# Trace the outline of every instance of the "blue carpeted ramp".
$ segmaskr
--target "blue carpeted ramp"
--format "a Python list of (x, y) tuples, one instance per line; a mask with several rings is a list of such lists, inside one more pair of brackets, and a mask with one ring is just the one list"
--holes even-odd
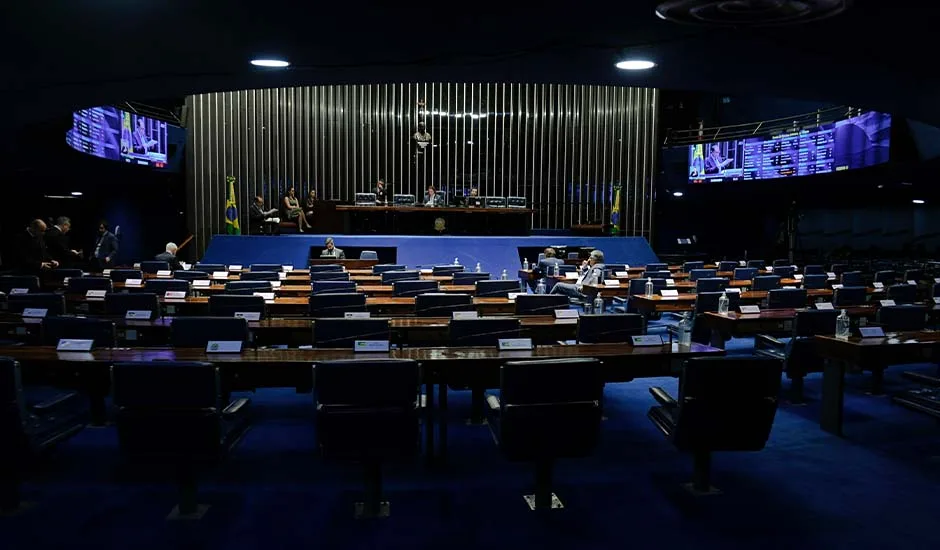
[[(569, 247), (592, 246), (604, 251), (607, 263), (624, 263), (632, 265), (644, 265), (658, 260), (646, 239), (639, 237), (567, 237), (545, 236), (492, 237), (448, 236), (377, 236), (335, 235), (334, 239), (338, 247), (376, 248), (397, 247), (397, 262), (412, 267), (426, 267), (437, 264), (450, 264), (456, 258), (469, 269), (479, 262), (483, 270), (492, 273), (495, 278), (505, 268), (513, 279), (520, 264), (518, 247), (544, 247), (563, 244)], [(321, 248), (327, 235), (304, 235), (242, 236), (218, 235), (213, 237), (202, 260), (209, 263), (240, 264), (245, 266), (255, 263), (279, 263), (306, 267), (310, 246)]]

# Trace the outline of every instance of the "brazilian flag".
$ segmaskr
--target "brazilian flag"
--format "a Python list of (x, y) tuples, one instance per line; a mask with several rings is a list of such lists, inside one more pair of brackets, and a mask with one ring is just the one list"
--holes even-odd
[(690, 160), (690, 177), (703, 178), (704, 176), (704, 161), (703, 148), (702, 144), (696, 144), (692, 146), (692, 156)]
[(621, 189), (621, 185), (614, 185), (614, 191), (613, 202), (610, 217), (610, 223), (611, 227), (610, 229), (611, 235), (619, 235), (620, 231), (620, 217)]
[(225, 215), (226, 233), (232, 235), (241, 235), (239, 224), (238, 213), (236, 203), (234, 183), (235, 185), (235, 177), (229, 176), (225, 178), (228, 185), (228, 197), (226, 201)]

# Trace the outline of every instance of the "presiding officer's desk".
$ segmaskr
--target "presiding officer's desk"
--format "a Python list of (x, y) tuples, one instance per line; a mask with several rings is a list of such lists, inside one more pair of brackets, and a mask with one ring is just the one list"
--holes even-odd
[(532, 209), (527, 208), (449, 207), (445, 206), (437, 207), (377, 205), (373, 206), (343, 205), (335, 207), (343, 216), (343, 234), (363, 234), (368, 233), (418, 235), (458, 234), (465, 235), (525, 235), (529, 233)]

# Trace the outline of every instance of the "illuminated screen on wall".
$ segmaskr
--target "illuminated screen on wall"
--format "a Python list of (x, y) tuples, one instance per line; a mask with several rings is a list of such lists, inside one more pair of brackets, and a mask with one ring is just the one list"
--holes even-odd
[(746, 180), (761, 180), (821, 174), (876, 165), (889, 161), (891, 117), (888, 113), (870, 112), (858, 116), (809, 128), (796, 129), (788, 132), (727, 141), (717, 141), (689, 146), (689, 182), (694, 184)]
[(66, 143), (75, 150), (102, 158), (158, 168), (164, 168), (167, 164), (167, 123), (107, 106), (100, 106), (73, 112), (73, 128), (67, 131)]

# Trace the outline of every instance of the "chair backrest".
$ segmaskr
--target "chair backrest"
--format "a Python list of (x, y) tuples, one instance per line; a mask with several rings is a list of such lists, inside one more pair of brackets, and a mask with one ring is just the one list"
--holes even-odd
[(314, 265), (309, 265), (309, 272), (311, 275), (315, 273), (343, 272), (344, 272), (344, 267), (340, 264), (318, 264)]
[(0, 357), (0, 437), (5, 442), (7, 458), (13, 455), (18, 450), (15, 441), (23, 441), (21, 437), (26, 426), (27, 408), (25, 397), (23, 390), (21, 368), (18, 362), (9, 357)]
[(811, 265), (805, 265), (803, 268), (803, 272), (804, 276), (811, 275), (817, 275), (821, 274), (825, 275), (825, 271), (822, 265), (813, 264)]
[(106, 277), (79, 277), (75, 278), (70, 278), (65, 291), (70, 294), (84, 295), (89, 290), (99, 290), (112, 291), (112, 280)]
[(841, 275), (841, 283), (845, 286), (863, 286), (864, 284), (862, 274), (860, 271), (852, 271), (850, 272), (843, 272)]
[(768, 264), (763, 260), (749, 260), (746, 265), (746, 267), (755, 269), (759, 270), (763, 269)]
[(350, 276), (348, 272), (340, 271), (332, 271), (314, 272), (310, 271), (310, 282), (321, 281), (350, 281)]
[(705, 261), (687, 261), (682, 264), (681, 271), (686, 273), (690, 273), (694, 270), (698, 270), (705, 269)]
[(57, 269), (54, 269), (44, 274), (44, 278), (53, 282), (62, 282), (67, 278), (69, 279), (82, 277), (84, 272), (80, 269), (70, 268), (61, 268)]
[(753, 280), (757, 276), (758, 270), (755, 268), (748, 267), (746, 268), (735, 268), (733, 271), (733, 280)]
[(350, 292), (352, 293), (324, 293), (311, 295), (308, 300), (310, 317), (319, 318), (330, 318), (337, 317), (342, 318), (346, 312), (367, 312), (366, 301), (367, 296), (363, 293)]
[(360, 260), (377, 260), (378, 256), (377, 252), (372, 250), (363, 250), (360, 254)]
[(661, 270), (655, 271), (647, 270), (642, 274), (642, 278), (663, 279), (667, 279), (672, 278), (671, 272), (667, 270)]
[(460, 265), (436, 265), (432, 267), (432, 274), (435, 276), (444, 276), (451, 275), (455, 273), (464, 271), (465, 270), (464, 266)]
[(480, 297), (499, 297), (508, 298), (509, 293), (519, 291), (519, 285), (518, 281), (506, 280), (488, 280), (486, 281), (477, 281), (475, 284), (476, 287), (475, 296)]
[(609, 273), (625, 272), (628, 269), (626, 264), (613, 264), (605, 262), (605, 267)]
[[(340, 406), (344, 408), (366, 409), (371, 408), (384, 410), (398, 408), (414, 408), (417, 402), (420, 383), (419, 367), (416, 361), (403, 359), (356, 359), (352, 360), (321, 361), (314, 365), (314, 397), (318, 407)], [(362, 380), (369, 380), (369, 384), (363, 384)]]
[(903, 280), (906, 281), (912, 281), (919, 282), (925, 279), (924, 271), (920, 269), (914, 269), (910, 270), (906, 270), (904, 273)]
[(406, 266), (403, 264), (378, 264), (372, 267), (372, 274), (379, 275), (388, 271), (402, 271), (406, 270)]
[(816, 310), (804, 309), (796, 312), (794, 323), (793, 332), (793, 337), (807, 337), (819, 335), (831, 335), (835, 334), (836, 328), (836, 321), (840, 313), (838, 310)]
[(650, 263), (645, 266), (645, 271), (668, 271), (668, 264), (664, 263)]
[(567, 259), (572, 260), (576, 260), (580, 258), (579, 252), (569, 252), (566, 257)]
[(353, 281), (316, 280), (311, 282), (311, 288), (312, 294), (337, 293), (345, 293), (356, 292), (357, 284)]
[(931, 293), (931, 297), (933, 298), (940, 297), (940, 283), (935, 283), (932, 287)]
[(238, 341), (247, 342), (249, 338), (248, 322), (244, 319), (232, 317), (175, 317), (171, 325), (171, 344), (175, 347), (192, 347), (203, 348), (211, 341)]
[(806, 307), (807, 303), (807, 293), (805, 289), (773, 289), (768, 292), (768, 301), (767, 305), (768, 309), (796, 309)]
[(237, 295), (217, 294), (209, 297), (209, 315), (219, 317), (229, 317), (234, 315), (239, 312), (252, 313), (256, 312), (261, 314), (261, 318), (265, 318), (265, 305), (264, 298), (260, 296)]
[(428, 293), (415, 296), (415, 307), (416, 315), (420, 317), (430, 317), (451, 316), (454, 311), (473, 311), (474, 307), (472, 297), (468, 294), (442, 293)]
[[(143, 279), (143, 272), (138, 269), (112, 269), (108, 276), (112, 282), (124, 282), (128, 279)], [(184, 272), (180, 272), (181, 275)]]
[[(695, 306), (694, 310), (695, 314), (701, 314), (707, 312), (718, 312), (719, 300), (723, 292), (700, 292), (696, 294)], [(739, 306), (740, 298), (739, 293), (726, 293), (729, 300), (729, 311), (733, 311)]]
[(776, 275), (766, 275), (762, 276), (757, 276), (752, 279), (752, 289), (756, 291), (771, 290), (780, 288), (780, 284), (781, 278)]
[(518, 338), (520, 330), (520, 321), (515, 318), (494, 318), (454, 319), (449, 322), (449, 341), (451, 346), (487, 346), (496, 347), (499, 339)]
[(263, 263), (257, 264), (251, 264), (248, 272), (280, 272), (282, 268), (281, 264)]
[(487, 272), (457, 272), (453, 274), (452, 284), (461, 285), (473, 284), (477, 281), (486, 280), (491, 280), (491, 274)]
[(201, 263), (197, 262), (194, 267), (194, 269), (208, 273), (220, 272), (223, 271), (228, 271), (228, 267), (224, 264), (206, 263)]
[(899, 304), (909, 304), (917, 301), (917, 297), (918, 289), (917, 285), (905, 284), (896, 284), (887, 288), (887, 298), (892, 299)]
[(106, 319), (94, 318), (59, 316), (45, 318), (42, 322), (41, 341), (42, 345), (56, 345), (60, 339), (75, 339), (94, 340), (94, 347), (115, 347), (116, 335), (114, 322)]
[(65, 296), (61, 294), (49, 293), (32, 293), (28, 294), (18, 294), (7, 296), (8, 306), (9, 313), (21, 314), (24, 309), (32, 308), (47, 309), (47, 315), (61, 315), (65, 313), (66, 307)]
[(791, 266), (791, 262), (787, 259), (775, 259), (774, 261), (773, 259), (772, 267), (776, 268), (779, 267), (787, 266)]
[(276, 281), (281, 280), (277, 271), (261, 271), (255, 270), (253, 271), (245, 272), (241, 273), (239, 281)]
[(560, 264), (557, 266), (560, 274), (564, 275), (563, 274), (577, 271), (577, 266), (572, 265)]
[(884, 283), (886, 286), (895, 284), (898, 277), (898, 272), (891, 270), (884, 270), (876, 272), (874, 277), (874, 281)]
[(782, 266), (774, 267), (773, 274), (778, 276), (784, 279), (788, 279), (792, 278), (796, 270), (792, 265), (786, 265)]
[(105, 297), (105, 310), (108, 315), (116, 315), (125, 316), (128, 310), (141, 311), (148, 311), (152, 312), (152, 318), (158, 317), (160, 310), (159, 302), (157, 294), (150, 292), (133, 292), (131, 293), (108, 293)]
[(255, 292), (271, 292), (272, 288), (269, 281), (229, 281), (225, 283), (224, 294), (232, 294), (251, 295)]
[(834, 263), (830, 267), (830, 271), (837, 275), (837, 276), (841, 276), (848, 268), (848, 264)]
[(769, 436), (777, 408), (781, 379), (781, 360), (750, 356), (729, 356), (717, 358), (696, 358), (687, 360), (681, 373), (675, 429), (671, 437), (678, 449), (685, 451), (755, 451), (763, 448)]
[(417, 270), (404, 270), (402, 271), (386, 271), (381, 274), (381, 283), (385, 286), (397, 281), (416, 280), (420, 280), (420, 272)]
[(178, 291), (189, 292), (189, 281), (187, 281), (176, 279), (150, 279), (144, 282), (144, 287), (147, 291), (155, 293), (162, 296), (168, 291)]
[(17, 288), (27, 289), (30, 293), (38, 292), (40, 288), (40, 282), (38, 277), (26, 275), (4, 275), (0, 277), (0, 291), (9, 295), (12, 289)]
[(554, 315), (555, 309), (569, 309), (569, 303), (568, 297), (560, 294), (525, 294), (516, 297), (514, 315), (545, 315), (549, 316)]
[(832, 302), (834, 306), (839, 307), (864, 305), (867, 300), (867, 288), (859, 286), (858, 287), (848, 286), (834, 290)]
[(718, 264), (718, 271), (725, 272), (732, 271), (739, 267), (739, 263), (734, 261), (720, 261)]
[(143, 273), (148, 274), (154, 274), (160, 271), (165, 271), (170, 269), (169, 263), (166, 261), (160, 261), (154, 260), (152, 261), (144, 261), (140, 262), (140, 268)]
[(805, 274), (802, 281), (802, 285), (804, 289), (823, 289), (827, 287), (828, 277), (825, 273), (814, 273), (812, 274)]
[(715, 278), (717, 275), (717, 270), (713, 269), (696, 268), (689, 271), (689, 281), (694, 282), (700, 279), (705, 278)]
[(436, 292), (439, 290), (439, 282), (431, 280), (409, 280), (405, 281), (397, 281), (392, 283), (393, 291), (393, 296), (398, 297), (412, 297), (423, 293)]
[(709, 292), (717, 292), (723, 290), (728, 287), (729, 279), (722, 277), (713, 277), (709, 278), (701, 278), (696, 280), (696, 293)]
[(641, 314), (627, 313), (621, 314), (597, 314), (581, 315), (578, 320), (576, 340), (580, 343), (590, 344), (599, 343), (625, 343), (630, 341), (630, 337), (644, 334), (646, 327), (644, 318)]
[[(639, 278), (635, 279), (630, 279), (628, 292), (631, 296), (645, 293), (645, 287), (647, 280), (646, 278)], [(655, 293), (659, 293), (663, 289), (667, 288), (666, 279), (651, 279)]]
[(390, 340), (389, 320), (376, 318), (360, 319), (330, 318), (319, 318), (314, 321), (313, 330), (313, 346), (319, 348), (353, 348), (355, 341), (360, 340)]
[(174, 278), (180, 280), (190, 281), (201, 280), (210, 280), (210, 273), (202, 271), (187, 270), (189, 271), (176, 271), (174, 274)]
[(886, 306), (879, 308), (876, 321), (883, 326), (884, 331), (919, 331), (924, 329), (926, 325), (926, 310), (923, 306), (917, 305), (898, 305), (894, 306)]

